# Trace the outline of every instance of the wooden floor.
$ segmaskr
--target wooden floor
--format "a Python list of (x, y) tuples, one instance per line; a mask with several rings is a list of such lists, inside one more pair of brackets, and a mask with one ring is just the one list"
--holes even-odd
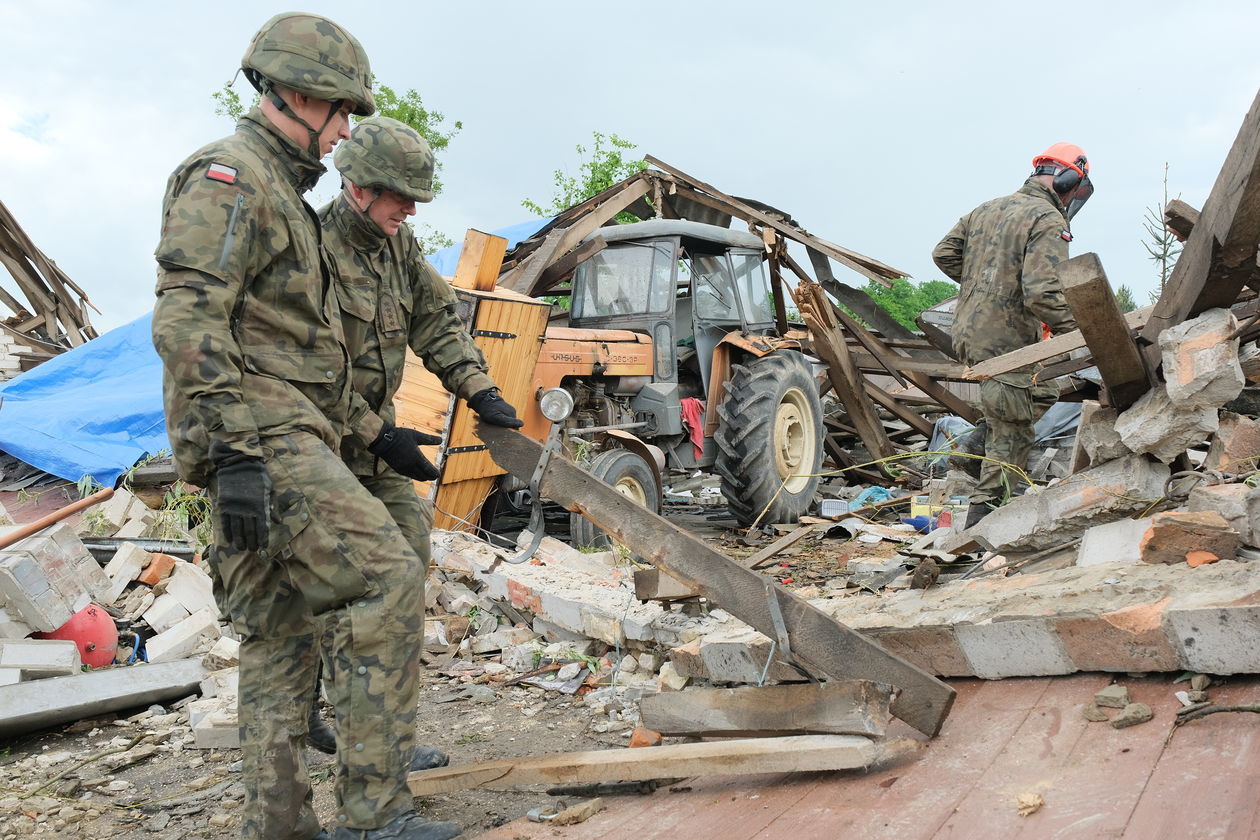
[[(1083, 720), (1080, 707), (1112, 679), (1101, 673), (1065, 677), (953, 682), (959, 698), (940, 736), (898, 765), (865, 773), (843, 772), (692, 779), (648, 796), (607, 797), (605, 810), (582, 824), (560, 828), (518, 820), (479, 836), (484, 840), (530, 840), (534, 838), (672, 838), (676, 840), (805, 840), (809, 838), (925, 840), (1100, 839), (1187, 840), (1260, 838), (1260, 714), (1223, 713), (1192, 722), (1169, 734), (1178, 704), (1171, 675), (1119, 680), (1129, 688), (1131, 699), (1149, 704), (1156, 714), (1152, 722), (1121, 730)], [(1208, 690), (1217, 705), (1260, 703), (1260, 677), (1233, 678)], [(1019, 817), (1015, 800), (1022, 793), (1040, 793), (1046, 804), (1032, 816)]]

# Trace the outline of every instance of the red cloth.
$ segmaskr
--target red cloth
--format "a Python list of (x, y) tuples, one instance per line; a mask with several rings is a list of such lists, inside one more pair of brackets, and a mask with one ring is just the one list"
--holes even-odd
[(695, 448), (695, 456), (698, 461), (703, 456), (704, 446), (704, 422), (702, 418), (705, 411), (705, 402), (698, 398), (693, 397), (681, 399), (681, 415), (688, 432), (689, 437)]

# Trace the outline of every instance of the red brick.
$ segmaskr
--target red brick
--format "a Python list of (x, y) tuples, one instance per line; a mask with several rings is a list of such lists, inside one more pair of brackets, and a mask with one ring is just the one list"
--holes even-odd
[(868, 630), (862, 631), (890, 653), (932, 674), (943, 677), (972, 676), (973, 672), (955, 637), (952, 627), (927, 627), (923, 628)]
[(1134, 606), (1101, 615), (1063, 617), (1055, 620), (1055, 627), (1068, 657), (1076, 668), (1083, 671), (1125, 671), (1148, 672), (1177, 670), (1180, 666), (1180, 659), (1163, 626), (1164, 611), (1171, 599), (1166, 598), (1158, 602)]
[(1184, 561), (1189, 552), (1198, 550), (1209, 551), (1219, 557), (1234, 557), (1240, 544), (1240, 535), (1231, 528), (1223, 517), (1215, 511), (1194, 512), (1168, 512), (1156, 514), (1152, 519), (1151, 525), (1141, 539), (1140, 548), (1141, 560), (1146, 563), (1178, 563)]
[(170, 574), (178, 560), (174, 557), (163, 553), (151, 553), (148, 563), (136, 580), (152, 587)]
[(657, 746), (662, 743), (663, 737), (660, 733), (639, 726), (633, 731), (629, 745), (630, 748)]

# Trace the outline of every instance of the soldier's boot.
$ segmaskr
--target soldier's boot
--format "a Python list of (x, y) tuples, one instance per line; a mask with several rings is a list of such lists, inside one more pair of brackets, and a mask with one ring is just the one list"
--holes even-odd
[(337, 750), (335, 731), (322, 720), (319, 711), (319, 701), (317, 697), (312, 703), (309, 713), (307, 743), (311, 748), (330, 755), (335, 755)]
[(965, 454), (963, 455), (951, 455), (948, 461), (950, 467), (964, 471), (974, 478), (979, 479), (982, 466), (984, 462), (978, 457), (965, 457), (965, 455), (977, 456), (985, 455), (985, 441), (988, 429), (987, 423), (982, 420), (977, 426), (961, 438), (955, 448), (957, 452)]
[(414, 749), (409, 769), (414, 772), (443, 767), (449, 765), (449, 756), (438, 748), (416, 745)]
[(463, 834), (460, 827), (452, 823), (426, 821), (416, 813), (412, 812), (399, 816), (381, 828), (364, 830), (358, 829), (338, 828), (332, 840), (451, 840)]

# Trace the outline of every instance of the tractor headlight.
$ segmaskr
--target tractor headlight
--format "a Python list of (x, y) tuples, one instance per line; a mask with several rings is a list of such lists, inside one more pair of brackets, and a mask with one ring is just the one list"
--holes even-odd
[(538, 400), (541, 413), (549, 420), (553, 422), (560, 422), (566, 419), (572, 413), (575, 404), (572, 395), (562, 388), (552, 388), (543, 392)]

